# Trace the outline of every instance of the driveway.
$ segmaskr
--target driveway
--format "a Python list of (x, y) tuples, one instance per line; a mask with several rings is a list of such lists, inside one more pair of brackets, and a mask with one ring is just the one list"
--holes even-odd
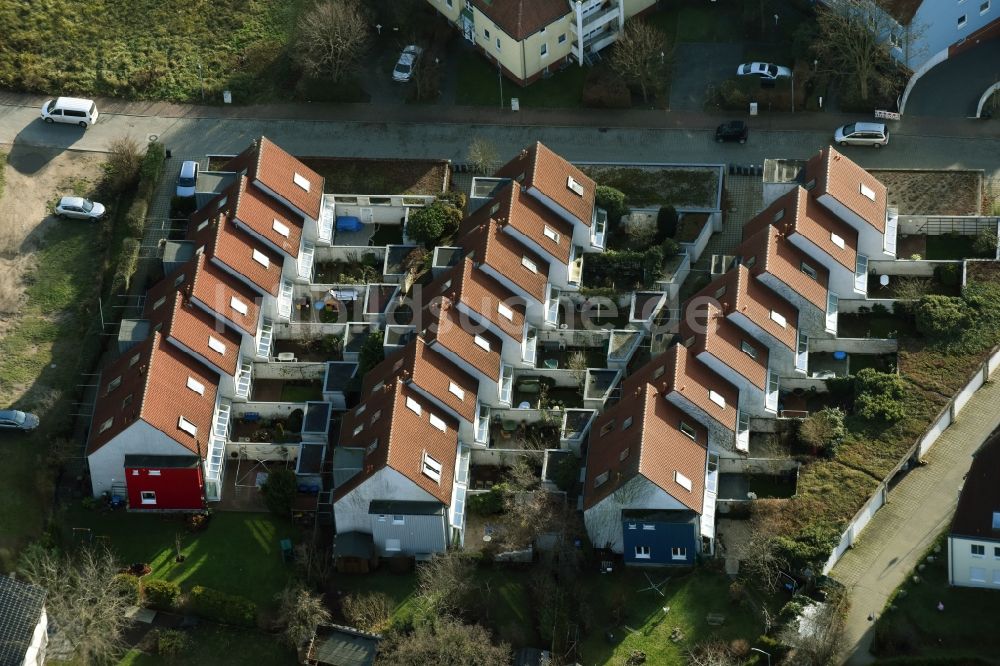
[(968, 50), (935, 66), (916, 82), (906, 102), (905, 111), (906, 115), (920, 115), (942, 117), (974, 117), (979, 98), (989, 87), (1000, 79), (1000, 38), (994, 38)]
[(743, 56), (743, 45), (738, 43), (692, 43), (677, 44), (675, 52), (675, 60), (672, 70), (670, 97), (670, 109), (681, 111), (701, 111), (704, 107), (707, 86), (712, 83), (716, 84), (735, 75)]

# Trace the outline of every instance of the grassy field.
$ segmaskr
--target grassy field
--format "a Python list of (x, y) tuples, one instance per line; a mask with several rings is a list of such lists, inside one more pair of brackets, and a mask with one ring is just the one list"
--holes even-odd
[[(131, 514), (123, 512), (102, 513), (84, 509), (76, 504), (58, 517), (65, 534), (71, 540), (73, 528), (90, 528), (96, 541), (105, 538), (122, 563), (145, 562), (152, 566), (150, 577), (178, 582), (185, 590), (198, 584), (246, 597), (263, 607), (272, 605), (274, 595), (284, 587), (292, 575), (292, 569), (282, 562), (279, 541), (284, 538), (294, 539), (297, 531), (289, 521), (267, 514), (215, 512), (206, 530), (191, 534), (178, 516)], [(180, 533), (182, 537), (182, 552), (186, 561), (175, 563), (175, 535)]]
[(16, 322), (0, 340), (0, 402), (6, 406), (15, 395), (14, 406), (37, 413), (41, 419), (41, 427), (32, 434), (6, 433), (2, 437), (4, 463), (0, 468), (0, 568), (10, 567), (10, 555), (41, 532), (46, 512), (52, 498), (53, 485), (47, 466), (47, 452), (51, 439), (61, 434), (75, 409), (72, 403), (77, 385), (85, 381), (80, 373), (89, 372), (98, 342), (96, 335), (86, 336), (95, 315), (85, 308), (94, 296), (100, 263), (93, 258), (100, 253), (99, 238), (88, 225), (69, 223), (52, 228), (41, 240), (26, 292), (27, 298)]
[[(929, 563), (923, 558), (923, 570), (913, 572), (921, 578), (920, 583), (914, 583), (911, 577), (894, 593), (876, 624), (874, 652), (881, 657), (896, 657), (949, 658), (956, 661), (942, 662), (959, 664), (995, 663), (997, 652), (1000, 648), (1000, 635), (996, 631), (996, 608), (997, 596), (995, 590), (952, 587), (948, 585), (946, 540), (943, 534), (936, 544), (941, 547), (939, 553), (928, 552), (935, 556), (935, 562)], [(938, 602), (944, 603), (944, 611), (937, 611)]]
[(136, 649), (130, 650), (120, 662), (118, 666), (155, 666), (182, 663), (241, 666), (252, 663), (270, 666), (291, 666), (297, 663), (295, 653), (274, 636), (257, 631), (214, 625), (203, 625), (188, 632), (191, 642), (190, 649), (177, 657), (171, 659), (144, 653)]
[[(590, 592), (590, 605), (599, 617), (608, 617), (607, 626), (583, 638), (580, 650), (580, 662), (586, 666), (624, 663), (632, 649), (646, 652), (647, 663), (668, 666), (687, 664), (686, 651), (696, 644), (709, 639), (729, 640), (742, 638), (751, 642), (761, 634), (763, 628), (750, 609), (731, 603), (728, 593), (730, 582), (727, 576), (701, 571), (673, 578), (663, 587), (664, 597), (651, 590), (641, 591), (651, 585), (642, 571), (630, 569), (608, 575), (592, 578), (585, 583)], [(711, 627), (705, 619), (710, 612), (725, 615), (724, 625)], [(610, 608), (615, 605), (623, 608), (622, 622), (615, 624), (610, 621)], [(669, 570), (651, 570), (649, 575), (656, 584), (672, 574)], [(670, 637), (676, 627), (684, 638), (676, 643)], [(614, 638), (609, 641), (604, 631), (612, 632)]]
[[(505, 77), (503, 83), (503, 107), (509, 110), (511, 97), (518, 97), (521, 108), (556, 108), (576, 107), (580, 105), (587, 69), (574, 64), (561, 71), (555, 72), (550, 78), (537, 80), (529, 86), (522, 88)], [(500, 106), (501, 93), (496, 63), (489, 61), (479, 52), (463, 51), (459, 56), (456, 92), (456, 105)]]
[(37, 0), (28, 6), (17, 0), (0, 0), (0, 24), (8, 37), (0, 43), (0, 86), (26, 91), (188, 101), (200, 101), (202, 88), (210, 101), (220, 101), (222, 90), (231, 90), (237, 102), (282, 97), (283, 88), (293, 84), (287, 43), (304, 0), (197, 0), (180, 5), (152, 0), (96, 0), (76, 6), (52, 0)]

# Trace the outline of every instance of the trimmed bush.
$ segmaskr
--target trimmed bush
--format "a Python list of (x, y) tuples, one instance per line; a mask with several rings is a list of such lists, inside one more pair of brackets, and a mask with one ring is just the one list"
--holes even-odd
[(492, 487), (489, 492), (468, 496), (468, 508), (470, 512), (476, 515), (483, 516), (495, 515), (500, 514), (503, 510), (504, 497), (507, 490), (507, 484), (501, 483)]
[(138, 604), (141, 598), (140, 579), (136, 576), (126, 573), (121, 573), (114, 576), (113, 584), (118, 585), (121, 590), (123, 595), (127, 595), (131, 603)]
[(176, 657), (189, 649), (191, 642), (187, 634), (182, 631), (176, 630), (161, 630), (157, 637), (157, 653), (162, 656), (167, 657)]
[(142, 592), (147, 606), (163, 609), (170, 609), (175, 607), (181, 595), (181, 591), (180, 586), (176, 583), (171, 581), (156, 579), (144, 581), (142, 585)]
[(597, 185), (595, 192), (595, 202), (597, 206), (605, 210), (611, 223), (615, 225), (620, 221), (621, 217), (629, 212), (628, 206), (626, 204), (626, 195), (621, 191), (609, 186), (603, 185)]
[(944, 264), (935, 267), (934, 272), (936, 278), (940, 281), (942, 285), (950, 287), (955, 287), (960, 284), (961, 276), (960, 264)]
[(678, 213), (673, 206), (667, 205), (660, 208), (657, 215), (657, 227), (656, 242), (661, 243), (668, 238), (674, 238), (677, 234), (679, 219)]
[(921, 298), (916, 308), (915, 314), (917, 330), (931, 340), (943, 341), (960, 337), (961, 333), (969, 326), (971, 319), (969, 309), (966, 304), (961, 298), (938, 295), (928, 295)]
[(465, 193), (457, 190), (453, 190), (437, 195), (437, 200), (446, 202), (464, 212), (467, 202), (467, 197)]
[(297, 489), (297, 482), (294, 471), (287, 469), (278, 469), (270, 472), (267, 479), (261, 488), (268, 510), (278, 515), (287, 515), (291, 513), (292, 505)]
[(213, 589), (200, 586), (194, 586), (189, 593), (189, 606), (194, 613), (207, 619), (226, 624), (251, 627), (255, 626), (257, 609), (255, 603), (241, 596), (227, 594)]
[(854, 401), (856, 414), (870, 420), (880, 420), (888, 422), (897, 421), (905, 416), (905, 405), (903, 401), (905, 393), (905, 386), (903, 381), (898, 375), (880, 372), (870, 368), (864, 368), (855, 375), (854, 388)]
[(421, 243), (429, 249), (433, 249), (445, 237), (453, 233), (457, 230), (462, 218), (462, 212), (452, 204), (439, 200), (430, 205), (416, 210), (411, 214), (407, 223), (406, 232), (408, 237)]

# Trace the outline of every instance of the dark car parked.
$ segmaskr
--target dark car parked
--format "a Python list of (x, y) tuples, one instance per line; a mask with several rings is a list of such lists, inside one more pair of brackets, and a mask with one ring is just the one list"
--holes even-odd
[(749, 131), (745, 122), (741, 121), (729, 121), (718, 126), (715, 135), (715, 139), (718, 143), (735, 141), (744, 144), (747, 140)]

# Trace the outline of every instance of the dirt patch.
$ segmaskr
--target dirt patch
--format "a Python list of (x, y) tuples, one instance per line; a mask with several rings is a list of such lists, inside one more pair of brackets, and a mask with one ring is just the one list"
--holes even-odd
[(0, 337), (4, 334), (14, 322), (24, 296), (24, 277), (33, 267), (33, 253), (40, 238), (48, 227), (60, 221), (50, 213), (53, 202), (61, 195), (81, 193), (87, 190), (98, 174), (98, 166), (104, 157), (87, 153), (58, 151), (49, 149), (4, 145), (0, 145), (0, 150), (9, 154), (4, 174), (5, 184), (3, 195), (0, 199)]
[(717, 195), (719, 174), (718, 169), (699, 167), (612, 166), (587, 164), (579, 164), (581, 170), (600, 185), (610, 186), (626, 194), (628, 205), (632, 207), (653, 207), (671, 205), (677, 208), (715, 208), (718, 204)]
[(983, 198), (983, 175), (981, 171), (956, 170), (874, 170), (868, 170), (888, 188), (888, 205), (898, 208), (900, 215), (980, 215)]

